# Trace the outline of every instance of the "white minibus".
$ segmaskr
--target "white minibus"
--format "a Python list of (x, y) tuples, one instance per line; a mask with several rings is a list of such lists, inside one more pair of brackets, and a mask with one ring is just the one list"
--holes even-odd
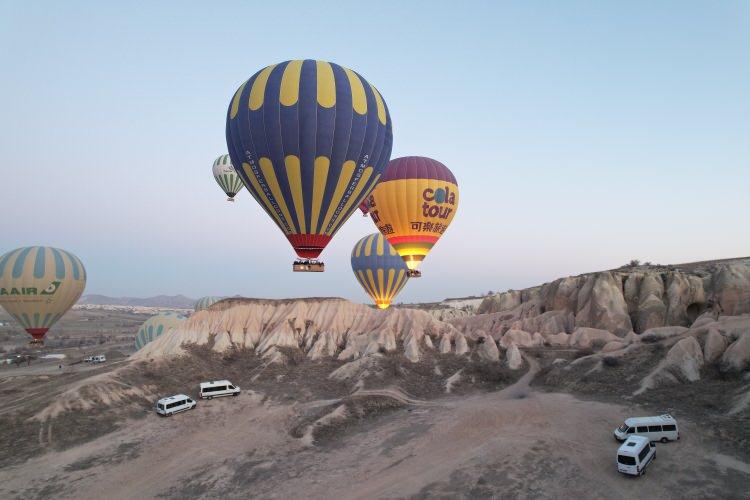
[(676, 420), (670, 414), (664, 414), (659, 416), (630, 418), (626, 419), (624, 423), (614, 431), (615, 438), (619, 441), (624, 441), (627, 437), (635, 435), (645, 437), (652, 441), (660, 441), (663, 443), (680, 439), (679, 430)]
[(156, 413), (165, 416), (169, 416), (179, 412), (195, 408), (197, 403), (188, 396), (183, 394), (179, 394), (158, 400), (155, 406)]
[(617, 451), (617, 464), (618, 472), (631, 475), (644, 475), (648, 466), (656, 457), (656, 451), (655, 446), (648, 438), (641, 436), (629, 436)]
[(240, 387), (233, 384), (227, 380), (221, 380), (219, 381), (203, 382), (199, 384), (199, 397), (207, 399), (212, 399), (213, 397), (228, 396), (237, 396), (240, 392)]

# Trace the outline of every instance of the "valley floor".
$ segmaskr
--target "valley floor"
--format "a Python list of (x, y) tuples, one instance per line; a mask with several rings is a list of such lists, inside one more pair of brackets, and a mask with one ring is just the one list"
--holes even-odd
[[(0, 498), (251, 498), (477, 498), (488, 497), (519, 498), (630, 498), (637, 497), (684, 498), (737, 498), (747, 493), (750, 482), (750, 463), (717, 452), (718, 447), (703, 430), (704, 423), (681, 419), (682, 440), (657, 446), (657, 460), (642, 478), (630, 478), (616, 473), (614, 429), (626, 415), (640, 412), (634, 407), (578, 399), (570, 394), (539, 391), (529, 385), (537, 370), (536, 361), (526, 358), (532, 368), (519, 381), (499, 391), (446, 396), (425, 401), (401, 398), (403, 405), (370, 416), (342, 419), (342, 413), (353, 411), (331, 400), (296, 403), (269, 400), (262, 392), (245, 391), (239, 397), (202, 401), (195, 410), (164, 419), (152, 414), (125, 422), (118, 430), (66, 450), (49, 452), (0, 469)], [(300, 425), (301, 417), (319, 408), (334, 408), (310, 426)], [(66, 429), (50, 429), (50, 433), (64, 433)]]

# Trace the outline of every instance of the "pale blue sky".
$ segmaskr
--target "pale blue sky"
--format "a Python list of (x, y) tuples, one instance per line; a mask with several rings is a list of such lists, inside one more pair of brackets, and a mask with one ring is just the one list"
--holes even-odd
[(434, 157), (453, 169), (461, 188), (461, 204), (453, 224), (422, 266), (425, 277), (409, 282), (399, 299), (409, 302), (535, 285), (565, 275), (615, 267), (633, 258), (666, 263), (750, 255), (750, 2), (276, 2), (0, 2), (0, 62), (1, 66), (0, 175), (3, 197), (0, 221), (0, 253), (24, 245), (55, 245), (74, 252), (85, 262), (89, 273), (88, 293), (143, 296), (155, 294), (285, 296), (338, 295), (360, 301), (368, 300), (351, 274), (348, 254), (355, 241), (376, 229), (371, 221), (355, 213), (325, 251), (326, 274), (293, 274), (289, 267), (294, 255), (282, 234), (245, 191), (230, 205), (211, 176), (212, 160), (226, 151), (224, 132), (226, 107), (236, 87), (261, 67), (292, 58), (326, 59), (354, 69), (379, 88), (390, 109), (394, 127), (393, 157), (416, 154)]

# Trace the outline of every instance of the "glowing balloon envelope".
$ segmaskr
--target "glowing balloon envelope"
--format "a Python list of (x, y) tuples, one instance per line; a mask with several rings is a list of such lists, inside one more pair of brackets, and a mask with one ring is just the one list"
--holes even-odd
[(0, 257), (0, 305), (23, 326), (36, 342), (40, 342), (48, 331), (77, 301), (83, 293), (86, 283), (86, 271), (81, 261), (72, 253), (52, 247), (35, 246), (15, 249)]
[(187, 317), (174, 312), (164, 312), (153, 316), (144, 322), (139, 329), (136, 335), (135, 342), (135, 349), (138, 350), (148, 343), (180, 326)]
[(421, 274), (418, 270), (420, 264), (450, 224), (456, 212), (459, 201), (459, 191), (455, 177), (447, 167), (438, 161), (424, 157), (403, 157), (392, 160), (369, 199), (370, 214), (378, 229), (387, 239), (406, 263), (413, 277)]
[(408, 279), (408, 269), (403, 260), (380, 233), (374, 233), (359, 240), (355, 245), (352, 251), (351, 258), (352, 269), (359, 283), (380, 309), (387, 309), (392, 301), (405, 285)]
[(221, 155), (213, 162), (213, 174), (216, 181), (228, 197), (226, 201), (234, 202), (234, 196), (244, 187), (241, 179), (237, 174), (231, 162), (229, 155)]
[(299, 257), (303, 259), (316, 259), (341, 226), (376, 185), (390, 158), (392, 143), (391, 119), (386, 104), (377, 89), (353, 71), (330, 62), (311, 60), (293, 60), (263, 68), (238, 88), (229, 105), (226, 130), (227, 144), (232, 161), (248, 190), (286, 236)]

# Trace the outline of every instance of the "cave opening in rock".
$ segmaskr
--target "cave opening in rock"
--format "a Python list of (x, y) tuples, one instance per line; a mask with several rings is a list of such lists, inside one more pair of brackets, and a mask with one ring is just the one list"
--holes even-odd
[(704, 308), (704, 304), (695, 302), (689, 305), (686, 309), (686, 313), (690, 324), (692, 324), (698, 317), (702, 313)]

